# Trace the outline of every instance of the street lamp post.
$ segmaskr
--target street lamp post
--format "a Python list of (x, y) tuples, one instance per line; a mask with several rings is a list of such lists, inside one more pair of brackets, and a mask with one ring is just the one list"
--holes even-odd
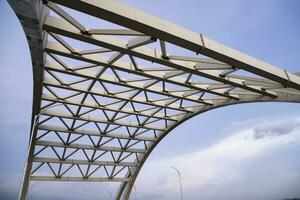
[(182, 187), (181, 176), (180, 172), (177, 168), (173, 167), (170, 168), (174, 169), (177, 173), (178, 175), (180, 188), (181, 200), (183, 200), (183, 192)]
[(36, 115), (35, 114), (34, 119), (31, 131), (28, 149), (27, 154), (27, 159), (26, 159), (22, 177), (21, 185), (19, 195), (18, 200), (27, 200), (28, 198), (28, 190), (30, 182), (30, 174), (32, 166), (32, 159), (30, 155), (32, 155), (34, 151), (33, 139), (36, 137), (34, 137), (36, 125), (38, 124), (39, 117), (46, 111), (51, 108), (63, 105), (62, 103), (58, 103), (60, 104), (55, 104), (48, 107), (42, 110)]

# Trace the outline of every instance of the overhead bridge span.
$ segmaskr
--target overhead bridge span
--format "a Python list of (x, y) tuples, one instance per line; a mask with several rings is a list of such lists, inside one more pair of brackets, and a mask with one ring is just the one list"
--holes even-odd
[[(116, 200), (129, 199), (130, 193), (141, 168), (153, 150), (161, 140), (177, 126), (194, 116), (213, 109), (230, 105), (253, 102), (300, 102), (300, 77), (283, 69), (268, 64), (210, 39), (201, 33), (196, 33), (122, 4), (117, 1), (80, 0), (8, 0), (23, 27), (31, 53), (34, 86), (32, 112), (32, 122), (28, 155), (19, 200), (25, 200), (30, 182), (41, 181), (112, 182), (119, 183), (119, 189), (115, 195)], [(83, 19), (85, 17), (92, 19), (93, 23)]]

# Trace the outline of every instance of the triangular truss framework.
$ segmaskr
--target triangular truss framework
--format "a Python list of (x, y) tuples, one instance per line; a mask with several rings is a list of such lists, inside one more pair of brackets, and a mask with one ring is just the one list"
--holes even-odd
[[(102, 182), (117, 182), (121, 184), (115, 199), (128, 199), (135, 180), (142, 166), (153, 149), (171, 130), (186, 120), (200, 113), (223, 106), (241, 103), (267, 101), (300, 102), (300, 79), (297, 75), (275, 67), (217, 43), (200, 34), (189, 31), (170, 23), (126, 6), (116, 1), (68, 1), (56, 0), (44, 1), (24, 0), (20, 1), (10, 0), (12, 6), (22, 24), (30, 46), (34, 72), (34, 95), (33, 116), (43, 112), (33, 132), (33, 141), (30, 148), (29, 159), (29, 168), (26, 174), (28, 181), (21, 192), (21, 199), (26, 195), (29, 181), (79, 181)], [(103, 26), (91, 27), (81, 22), (80, 14), (99, 20)]]

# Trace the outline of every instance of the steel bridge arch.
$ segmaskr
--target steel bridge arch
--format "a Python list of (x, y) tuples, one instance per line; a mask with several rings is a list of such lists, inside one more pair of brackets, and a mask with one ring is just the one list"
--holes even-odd
[[(21, 23), (27, 38), (30, 49), (33, 68), (34, 87), (32, 117), (32, 130), (30, 146), (19, 199), (26, 199), (27, 192), (30, 181), (80, 181), (121, 182), (120, 186), (115, 199), (128, 199), (136, 178), (141, 168), (157, 144), (172, 130), (189, 119), (204, 112), (221, 107), (243, 103), (258, 102), (300, 102), (300, 79), (298, 74), (293, 74), (275, 67), (215, 42), (202, 35), (192, 32), (160, 19), (141, 12), (114, 1), (99, 1), (87, 0), (83, 1), (53, 0), (46, 1), (34, 0), (8, 0)], [(88, 29), (63, 9), (66, 7), (123, 26), (123, 29)], [(81, 66), (84, 70), (97, 66), (100, 70), (95, 74), (68, 66), (58, 56), (83, 61), (90, 65)], [(167, 42), (196, 53), (197, 56), (168, 55), (166, 46)], [(98, 49), (89, 49), (81, 51), (73, 47), (64, 39), (65, 37), (98, 46)], [(79, 80), (72, 83), (58, 77), (53, 73), (60, 73), (71, 76), (83, 78), (91, 82), (88, 88), (75, 86), (85, 81)], [(67, 91), (71, 90), (85, 95), (80, 101), (74, 101), (72, 95), (64, 98), (49, 88), (57, 88)], [(78, 121), (85, 121), (80, 126), (92, 123), (106, 124), (104, 131), (100, 129), (96, 131), (75, 128), (74, 124)], [(91, 145), (76, 143), (62, 139), (62, 133), (68, 134), (68, 139), (72, 134), (90, 138)], [(82, 150), (87, 157), (84, 159), (68, 159), (65, 153), (68, 149)], [(111, 154), (112, 161), (106, 160), (100, 156), (100, 160), (88, 156), (85, 152), (89, 150), (96, 152), (102, 151)], [(95, 100), (96, 104), (91, 104), (85, 101), (88, 95), (92, 97), (97, 96), (110, 98), (111, 103), (106, 105), (100, 104)], [(99, 109), (104, 113), (110, 111), (114, 113), (112, 118), (105, 114), (104, 119), (97, 119), (85, 114)], [(153, 69), (143, 67), (135, 62), (137, 58), (161, 65)], [(108, 126), (125, 127), (128, 131), (128, 135), (119, 135), (108, 130)], [(120, 121), (114, 118), (120, 113), (137, 118), (136, 123), (129, 121)], [(94, 173), (100, 168), (105, 171), (107, 176), (101, 177), (92, 177), (90, 166), (96, 166)], [(46, 112), (45, 109), (57, 104), (62, 104), (67, 111)], [(36, 155), (48, 148), (53, 150), (57, 157), (40, 157)], [(60, 142), (56, 141), (39, 140), (50, 133), (54, 133), (60, 138)], [(117, 92), (110, 92), (113, 88), (105, 88), (102, 83), (120, 86), (128, 88)], [(58, 127), (51, 125), (47, 125), (47, 121), (57, 117), (65, 126)], [(47, 165), (51, 175), (35, 175), (43, 165)], [(65, 176), (66, 172), (76, 166), (80, 169), (75, 176)], [(127, 80), (119, 75), (123, 71), (137, 76)], [(107, 60), (94, 54), (111, 51), (111, 55)], [(144, 128), (154, 132), (153, 137), (145, 136), (143, 132), (138, 131)], [(102, 84), (104, 91), (92, 90), (96, 81)], [(120, 107), (110, 108), (110, 104), (116, 104), (112, 99), (116, 99), (123, 103)], [(154, 111), (144, 107), (137, 110), (137, 103), (154, 107)], [(133, 38), (126, 41), (115, 38), (115, 36), (132, 36)], [(123, 170), (123, 177), (118, 177), (115, 171), (118, 166)], [(159, 43), (160, 49), (146, 47), (153, 43)], [(124, 55), (128, 55), (130, 59), (130, 64), (121, 60)], [(98, 136), (100, 142), (96, 145), (90, 137)], [(120, 145), (106, 146), (105, 144), (116, 140)], [(36, 126), (35, 122), (37, 114), (43, 117)], [(157, 121), (165, 123), (163, 127), (153, 126)], [(144, 143), (144, 148), (130, 148), (140, 143)], [(197, 77), (204, 77), (211, 82), (201, 82)], [(122, 162), (132, 155), (136, 158), (132, 161)], [(251, 76), (239, 75), (240, 71), (249, 72)], [(144, 91), (144, 100), (135, 97)], [(106, 74), (106, 69), (111, 69), (115, 76)], [(58, 148), (64, 148), (64, 155), (59, 155)], [(78, 106), (76, 114), (71, 110), (71, 106)], [(54, 17), (49, 15), (50, 10), (60, 17)], [(102, 138), (109, 138), (108, 142), (101, 144)], [(91, 109), (81, 114), (82, 107)], [(73, 121), (71, 127), (67, 124), (66, 119)], [(128, 91), (135, 92), (132, 96), (125, 95)], [(177, 114), (167, 114), (172, 108)], [(71, 167), (62, 172), (61, 169), (67, 165)], [(56, 42), (48, 41), (49, 34)], [(53, 168), (54, 163), (60, 166), (57, 170)], [(84, 174), (82, 165), (88, 166)], [(118, 158), (113, 157), (115, 152), (119, 152)], [(128, 140), (125, 145), (119, 141)], [(127, 102), (131, 103), (131, 109), (128, 108)], [(157, 83), (161, 83), (160, 87), (154, 87)], [(135, 127), (136, 132), (128, 130)], [(198, 53), (208, 57), (199, 57)], [(141, 122), (141, 117), (145, 118), (145, 122)], [(167, 82), (172, 89), (166, 87)], [(109, 174), (108, 166), (112, 168)], [(43, 105), (46, 100), (49, 104)], [(124, 158), (126, 152), (129, 156)], [(48, 95), (44, 94), (48, 89)], [(39, 133), (43, 130), (48, 132)]]

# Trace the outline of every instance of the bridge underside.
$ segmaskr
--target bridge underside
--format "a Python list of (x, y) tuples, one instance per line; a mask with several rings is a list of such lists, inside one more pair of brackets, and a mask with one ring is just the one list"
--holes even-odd
[(19, 199), (25, 199), (30, 181), (71, 181), (94, 182), (115, 182), (120, 184), (115, 199), (128, 199), (137, 175), (149, 155), (158, 143), (175, 127), (193, 116), (212, 109), (228, 105), (251, 102), (300, 102), (300, 79), (297, 75), (270, 65), (211, 40), (200, 33), (195, 33), (122, 4), (116, 1), (70, 0), (51, 0), (47, 1), (31, 0), (9, 0), (10, 3), (22, 25), (30, 47), (33, 66), (34, 92), (32, 127), (32, 141), (30, 145), (27, 166)]

